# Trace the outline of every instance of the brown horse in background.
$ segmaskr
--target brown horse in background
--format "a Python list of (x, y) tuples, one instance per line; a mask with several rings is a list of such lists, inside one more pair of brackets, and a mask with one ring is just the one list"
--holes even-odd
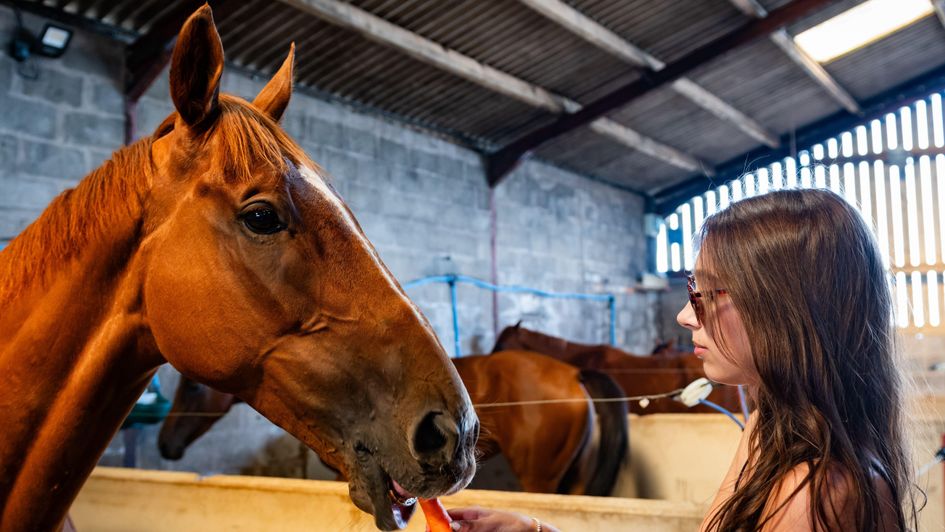
[(109, 161), (54, 200), (41, 216), (0, 251), (0, 493), (0, 531), (57, 529), (96, 462), (159, 366), (167, 362), (191, 378), (237, 396), (310, 447), (346, 476), (352, 501), (386, 530), (402, 527), (412, 511), (391, 495), (392, 487), (424, 498), (461, 490), (474, 475), (478, 423), (467, 393), (432, 329), (392, 276), (320, 169), (278, 125), (292, 92), (293, 51), (252, 103), (218, 92), (224, 64), (223, 47), (206, 4), (185, 22), (170, 62), (170, 91), (176, 110), (153, 134), (116, 152)]
[[(628, 448), (627, 410), (624, 402), (590, 403), (589, 398), (613, 398), (622, 396), (622, 390), (606, 375), (590, 370), (582, 370), (537, 353), (518, 351), (507, 351), (490, 355), (461, 357), (453, 361), (476, 407), (482, 427), (476, 449), (482, 461), (500, 453), (504, 456), (525, 491), (534, 492), (605, 496), (611, 493), (621, 463)], [(164, 422), (158, 438), (158, 446), (163, 457), (170, 460), (181, 459), (187, 446), (203, 434), (239, 401), (235, 396), (217, 391), (181, 376), (169, 417)], [(503, 405), (532, 401), (553, 401), (545, 404)]]
[[(614, 379), (628, 396), (654, 395), (683, 388), (697, 378), (706, 377), (701, 362), (693, 353), (675, 350), (668, 344), (663, 344), (650, 356), (635, 355), (606, 344), (594, 345), (577, 343), (522, 327), (518, 324), (507, 327), (501, 332), (494, 347), (493, 352), (511, 349), (520, 349), (539, 352), (580, 368), (596, 370), (605, 373)], [(630, 403), (630, 412), (637, 414), (674, 413), (718, 413), (713, 409), (702, 404), (690, 408), (670, 397), (652, 400), (645, 408), (635, 401)], [(741, 409), (737, 388), (716, 384), (708, 399), (733, 412)]]

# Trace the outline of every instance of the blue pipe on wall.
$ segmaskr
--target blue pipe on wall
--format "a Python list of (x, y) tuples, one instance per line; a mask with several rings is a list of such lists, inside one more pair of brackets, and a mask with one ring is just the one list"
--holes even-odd
[(559, 292), (552, 292), (516, 285), (498, 285), (463, 275), (449, 274), (421, 278), (403, 284), (404, 289), (435, 283), (449, 284), (454, 338), (454, 356), (461, 357), (461, 333), (458, 320), (456, 283), (464, 283), (495, 292), (522, 293), (530, 294), (545, 298), (587, 300), (607, 302), (610, 316), (609, 338), (611, 346), (616, 344), (616, 298), (614, 294), (598, 294)]

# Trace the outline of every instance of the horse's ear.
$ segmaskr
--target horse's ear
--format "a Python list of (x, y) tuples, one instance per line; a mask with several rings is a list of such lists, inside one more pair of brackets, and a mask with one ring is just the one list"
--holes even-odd
[(276, 122), (280, 120), (290, 100), (292, 91), (295, 46), (294, 41), (290, 47), (289, 54), (279, 69), (253, 101), (255, 107), (269, 116)]
[(522, 322), (522, 320), (518, 320), (514, 326), (512, 326), (516, 329), (517, 329), (521, 328)]
[(222, 73), (224, 60), (222, 43), (213, 21), (212, 12), (207, 3), (189, 17), (180, 31), (172, 56), (170, 71), (170, 90), (172, 99), (179, 114), (188, 126), (197, 127), (217, 113), (220, 80)]

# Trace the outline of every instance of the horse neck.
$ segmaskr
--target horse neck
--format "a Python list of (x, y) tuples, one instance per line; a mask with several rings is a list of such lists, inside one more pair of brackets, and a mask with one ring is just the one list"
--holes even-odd
[(557, 359), (567, 363), (579, 366), (592, 365), (596, 363), (594, 359), (602, 354), (609, 346), (576, 343), (560, 338), (532, 331), (524, 331), (520, 338), (526, 350), (534, 351)]
[[(451, 359), (469, 395), (473, 405), (479, 405), (498, 402), (503, 402), (507, 399), (501, 394), (503, 390), (500, 383), (495, 383), (489, 370), (490, 355), (474, 355)], [(492, 408), (475, 408), (481, 424), (480, 434), (477, 444), (477, 450), (481, 453), (480, 460), (485, 460), (495, 455), (498, 451), (494, 424), (493, 419), (495, 413)], [(497, 389), (496, 384), (500, 384)]]
[[(130, 169), (111, 161), (82, 181), (76, 189), (61, 194), (44, 213), (0, 254), (0, 299), (5, 307), (0, 324), (0, 372), (4, 383), (0, 390), (0, 486), (0, 529), (53, 529), (58, 524), (109, 441), (162, 360), (147, 330), (140, 306), (141, 262), (136, 259), (142, 213), (138, 191), (129, 191), (139, 177)], [(43, 512), (36, 512), (36, 501), (42, 501)]]

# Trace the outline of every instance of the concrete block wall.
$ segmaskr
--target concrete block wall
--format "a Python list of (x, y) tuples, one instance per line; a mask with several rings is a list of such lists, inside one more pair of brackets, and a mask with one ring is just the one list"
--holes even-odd
[[(0, 42), (4, 47), (0, 57), (0, 248), (36, 217), (53, 197), (64, 189), (73, 187), (83, 176), (96, 167), (115, 149), (122, 145), (124, 125), (121, 94), (122, 48), (102, 38), (76, 31), (66, 54), (58, 60), (37, 59), (24, 64), (15, 63), (6, 53), (6, 46), (13, 34), (15, 20), (11, 9), (0, 7)], [(41, 19), (25, 15), (25, 25), (37, 33), (42, 27)]]
[[(479, 155), (430, 134), (338, 103), (296, 92), (282, 124), (315, 161), (333, 175), (335, 185), (396, 277), (403, 282), (428, 275), (459, 273), (488, 280), (490, 276), (490, 196)], [(498, 225), (498, 282), (556, 291), (617, 293), (617, 342), (633, 352), (648, 352), (657, 339), (658, 295), (633, 291), (637, 277), (646, 267), (642, 198), (534, 160), (526, 162), (494, 191)], [(124, 127), (121, 89), (122, 45), (78, 30), (61, 60), (37, 58), (27, 68), (0, 53), (0, 247), (30, 223), (56, 194), (75, 183), (122, 144)], [(283, 436), (244, 405), (205, 437), (206, 445), (184, 464), (167, 464), (155, 456), (153, 427), (142, 432), (139, 455), (143, 465), (160, 468), (177, 467), (199, 471), (264, 473), (254, 463), (271, 443), (282, 457), (292, 454), (272, 443)], [(608, 341), (609, 317), (605, 303), (539, 299), (530, 295), (499, 295), (500, 326), (522, 320), (526, 325), (578, 341), (600, 343)], [(458, 312), (464, 353), (489, 351), (494, 341), (491, 293), (460, 285)], [(407, 290), (431, 321), (446, 348), (452, 353), (453, 338), (448, 286), (430, 285)], [(142, 98), (137, 107), (138, 136), (149, 134), (172, 111), (166, 71)], [(223, 78), (223, 90), (252, 100), (265, 82), (229, 67)], [(12, 11), (0, 6), (0, 41), (7, 42), (13, 30)], [(168, 368), (161, 370), (167, 396), (172, 394), (177, 376)], [(116, 440), (105, 461), (114, 464), (122, 445)], [(27, 16), (29, 28), (39, 30), (42, 21)]]

